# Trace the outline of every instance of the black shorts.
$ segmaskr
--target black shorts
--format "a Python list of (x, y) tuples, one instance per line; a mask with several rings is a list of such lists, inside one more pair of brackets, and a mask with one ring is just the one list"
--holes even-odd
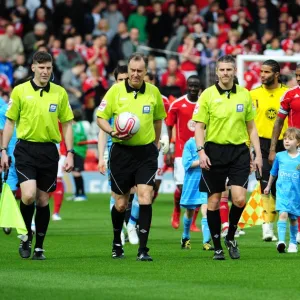
[(18, 179), (20, 184), (28, 180), (36, 180), (37, 188), (45, 192), (51, 192), (55, 191), (56, 187), (56, 183), (58, 167), (59, 155), (58, 150), (55, 144), (50, 142), (48, 143), (30, 142), (23, 140), (18, 140), (14, 151), (16, 171), (17, 171)]
[[(269, 163), (268, 161), (269, 151), (271, 143), (271, 139), (262, 138), (258, 138), (260, 139), (260, 145), (262, 156), (263, 161), (262, 174), (261, 186), (262, 192), (266, 187), (269, 179), (270, 173), (272, 167)], [(283, 141), (279, 139), (276, 148), (276, 153), (285, 150), (283, 145)], [(276, 196), (276, 183), (277, 177), (273, 184), (272, 183), (271, 191), (272, 195)]]
[(219, 193), (225, 191), (226, 180), (228, 177), (230, 185), (235, 185), (240, 186), (247, 188), (249, 174), (250, 172), (250, 153), (249, 149), (246, 144), (236, 145), (222, 145), (209, 142), (205, 144), (205, 151), (210, 160), (211, 164), (210, 170), (202, 169), (202, 174), (200, 182), (200, 188), (199, 188), (201, 192), (207, 192), (208, 194)]
[(110, 151), (109, 164), (111, 180), (111, 190), (117, 194), (127, 194), (133, 186), (140, 184), (145, 184), (154, 186), (155, 180), (155, 176), (158, 166), (158, 149), (154, 143), (140, 146), (125, 146), (118, 143), (113, 143)]
[(84, 170), (84, 158), (75, 153), (74, 156), (74, 171), (79, 172), (85, 171)]

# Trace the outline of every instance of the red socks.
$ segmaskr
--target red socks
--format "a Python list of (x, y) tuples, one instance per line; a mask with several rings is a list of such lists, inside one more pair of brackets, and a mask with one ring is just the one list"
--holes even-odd
[(174, 193), (174, 211), (180, 213), (180, 204), (181, 192), (177, 187)]
[(229, 211), (228, 200), (228, 196), (223, 197), (221, 198), (220, 205), (220, 210), (221, 222), (222, 224), (230, 222), (229, 221)]
[(61, 206), (64, 196), (64, 187), (63, 180), (60, 178), (57, 179), (57, 184), (56, 189), (52, 194), (54, 201), (54, 209), (53, 213), (56, 214), (56, 213), (58, 214), (60, 210)]

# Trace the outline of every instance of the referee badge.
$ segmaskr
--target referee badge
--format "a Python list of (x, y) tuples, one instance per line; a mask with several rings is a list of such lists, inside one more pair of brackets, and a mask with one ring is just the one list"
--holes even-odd
[(242, 104), (237, 104), (236, 111), (239, 112), (243, 112), (244, 110), (244, 105)]
[(57, 104), (50, 104), (49, 108), (49, 112), (56, 112), (57, 108)]
[(150, 105), (144, 105), (143, 108), (143, 114), (149, 114), (150, 112)]

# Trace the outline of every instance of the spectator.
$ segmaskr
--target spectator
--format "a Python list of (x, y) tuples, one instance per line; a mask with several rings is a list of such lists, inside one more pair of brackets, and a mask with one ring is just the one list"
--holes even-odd
[(29, 74), (29, 70), (27, 66), (26, 61), (24, 54), (19, 54), (16, 58), (16, 60), (13, 71), (14, 82), (21, 81), (26, 78), (27, 78)]
[[(34, 18), (36, 17), (38, 9), (41, 8), (43, 8), (45, 12), (46, 18), (46, 20), (51, 20), (52, 18), (53, 12), (52, 14), (53, 8), (52, 3), (47, 3), (50, 1), (46, 0), (40, 0), (40, 5), (35, 9), (34, 14)], [(29, 0), (31, 1), (33, 0)]]
[(180, 69), (184, 75), (186, 79), (186, 80), (192, 75), (197, 75), (197, 66), (200, 62), (200, 54), (198, 50), (194, 47), (195, 45), (195, 41), (193, 35), (189, 34), (184, 39), (184, 43), (178, 47), (178, 52), (180, 55)]
[(111, 0), (108, 5), (107, 11), (104, 12), (103, 15), (104, 18), (107, 19), (109, 27), (112, 31), (114, 35), (115, 34), (117, 33), (118, 25), (121, 21), (124, 21), (124, 18), (120, 11), (117, 10), (117, 1)]
[(56, 61), (56, 65), (58, 69), (59, 72), (62, 73), (70, 69), (79, 63), (83, 62), (83, 60), (79, 53), (75, 51), (75, 45), (74, 38), (67, 38), (65, 42), (65, 50), (60, 53), (57, 57)]
[[(147, 29), (149, 38), (149, 42), (148, 44), (151, 48), (158, 49), (164, 49), (169, 39), (169, 35), (170, 35), (172, 29), (168, 23), (167, 18), (165, 14), (163, 14), (161, 4), (159, 1), (154, 1), (153, 4), (153, 13), (149, 16), (147, 24)], [(155, 51), (151, 51), (151, 53), (155, 53)]]
[(270, 29), (266, 29), (263, 36), (262, 35), (261, 42), (262, 46), (262, 50), (265, 50), (275, 36), (274, 31)]
[(66, 39), (75, 35), (76, 31), (75, 27), (73, 26), (71, 18), (66, 16), (63, 20), (63, 23), (60, 29), (59, 34), (60, 39), (64, 45)]
[(128, 21), (128, 28), (129, 32), (132, 28), (137, 28), (139, 31), (139, 42), (145, 43), (147, 40), (147, 33), (146, 28), (147, 22), (147, 18), (145, 15), (145, 7), (141, 5), (139, 5), (138, 4), (136, 13), (134, 13), (130, 14)]
[(57, 58), (62, 51), (61, 44), (61, 40), (59, 39), (54, 39), (53, 44), (52, 42), (52, 46), (50, 50), (51, 50), (51, 53), (55, 61), (56, 61)]
[(228, 34), (228, 43), (223, 44), (222, 50), (224, 51), (225, 55), (229, 55), (236, 56), (243, 53), (243, 48), (238, 42), (240, 37), (240, 33), (236, 30), (230, 30)]
[(46, 10), (47, 18), (52, 15), (52, 12), (54, 8), (52, 0), (27, 0), (26, 3), (26, 8), (28, 9), (29, 13), (30, 19), (33, 19), (38, 8), (42, 7)]
[(110, 44), (115, 34), (115, 32), (109, 28), (109, 25), (107, 19), (102, 18), (97, 25), (93, 32), (93, 36), (99, 36), (104, 34), (106, 35), (108, 40), (108, 44)]
[(137, 52), (143, 52), (139, 50), (139, 32), (137, 28), (132, 28), (130, 31), (129, 38), (123, 42), (122, 47), (123, 56), (125, 60), (128, 60), (132, 53)]
[(219, 13), (217, 17), (217, 22), (214, 23), (211, 29), (210, 34), (217, 37), (218, 39), (218, 46), (220, 47), (227, 41), (228, 37), (228, 33), (230, 29), (230, 25), (227, 23), (226, 22), (225, 15), (221, 13)]
[[(30, 24), (29, 14), (28, 10), (25, 6), (24, 4), (24, 0), (15, 0), (14, 2), (14, 6), (9, 9), (9, 12), (10, 16), (13, 16), (19, 19), (21, 24), (22, 24), (23, 30), (24, 32), (28, 32)], [(17, 28), (15, 28), (16, 32), (19, 36), (18, 32)]]
[(271, 26), (271, 22), (269, 20), (269, 16), (266, 7), (262, 7), (259, 9), (258, 20), (256, 20), (255, 25), (254, 23), (256, 33), (257, 33), (259, 39), (262, 37), (266, 29), (275, 28)]
[(106, 66), (108, 66), (110, 57), (109, 56), (107, 45), (107, 37), (105, 34), (95, 37), (93, 42), (93, 46), (87, 49), (87, 62), (89, 66), (96, 64), (98, 68), (98, 70), (99, 76), (104, 77), (106, 76)]
[(46, 45), (48, 44), (48, 40), (49, 38), (47, 32), (47, 27), (45, 23), (38, 23), (34, 25), (34, 27), (33, 31), (27, 33), (24, 37), (23, 41), (25, 52), (26, 57), (32, 57), (33, 53), (37, 50), (38, 46), (42, 45)]
[(300, 57), (300, 39), (299, 39), (295, 40), (295, 41), (293, 45), (293, 55), (296, 56)]
[(271, 45), (267, 46), (267, 48), (268, 49), (264, 50), (263, 54), (267, 56), (284, 56), (285, 54), (284, 50), (280, 48), (280, 40), (276, 37), (272, 39)]
[(115, 55), (116, 63), (117, 65), (118, 61), (122, 60), (125, 58), (123, 48), (123, 44), (129, 41), (129, 34), (126, 23), (123, 21), (121, 21), (118, 25), (118, 31), (117, 33), (114, 37), (110, 45), (110, 46), (114, 53)]
[(168, 21), (170, 25), (171, 29), (171, 35), (176, 35), (176, 32), (181, 23), (182, 16), (181, 15), (179, 11), (177, 11), (176, 3), (174, 2), (170, 2), (168, 5), (167, 15)]
[(24, 49), (23, 46), (22, 41), (19, 37), (15, 35), (15, 30), (13, 25), (7, 25), (5, 34), (0, 36), (0, 61), (16, 63), (15, 62), (18, 55), (23, 53)]
[(82, 83), (80, 79), (80, 75), (85, 71), (85, 64), (82, 62), (78, 62), (70, 69), (65, 70), (62, 75), (61, 82), (68, 94), (69, 102), (73, 110), (74, 109), (80, 109), (82, 104), (81, 97), (82, 99)]
[(182, 92), (179, 86), (177, 85), (176, 84), (177, 79), (175, 75), (169, 74), (167, 77), (166, 84), (160, 88), (161, 94), (162, 94), (170, 99), (173, 98), (177, 99), (177, 98), (181, 97), (183, 93)]
[[(184, 74), (180, 71), (178, 67), (178, 63), (177, 59), (173, 57), (168, 60), (168, 68), (166, 72), (162, 74), (160, 85), (161, 87), (170, 86), (175, 86), (179, 88), (181, 92), (183, 95), (186, 91), (186, 80)], [(173, 81), (173, 80), (175, 76), (175, 81)]]
[(40, 7), (36, 9), (35, 14), (33, 21), (33, 24), (40, 23), (44, 23), (47, 27), (48, 32), (51, 33), (52, 33), (53, 29), (51, 15), (49, 16), (48, 17), (47, 12), (45, 8), (44, 7)]

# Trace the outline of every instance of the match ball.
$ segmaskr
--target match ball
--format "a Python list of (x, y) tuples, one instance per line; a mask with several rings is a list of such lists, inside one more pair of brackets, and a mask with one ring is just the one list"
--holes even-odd
[(140, 122), (139, 118), (135, 115), (129, 112), (122, 112), (122, 113), (118, 115), (115, 122), (115, 126), (117, 131), (122, 134), (129, 134), (133, 135), (137, 133), (139, 131), (140, 127)]

